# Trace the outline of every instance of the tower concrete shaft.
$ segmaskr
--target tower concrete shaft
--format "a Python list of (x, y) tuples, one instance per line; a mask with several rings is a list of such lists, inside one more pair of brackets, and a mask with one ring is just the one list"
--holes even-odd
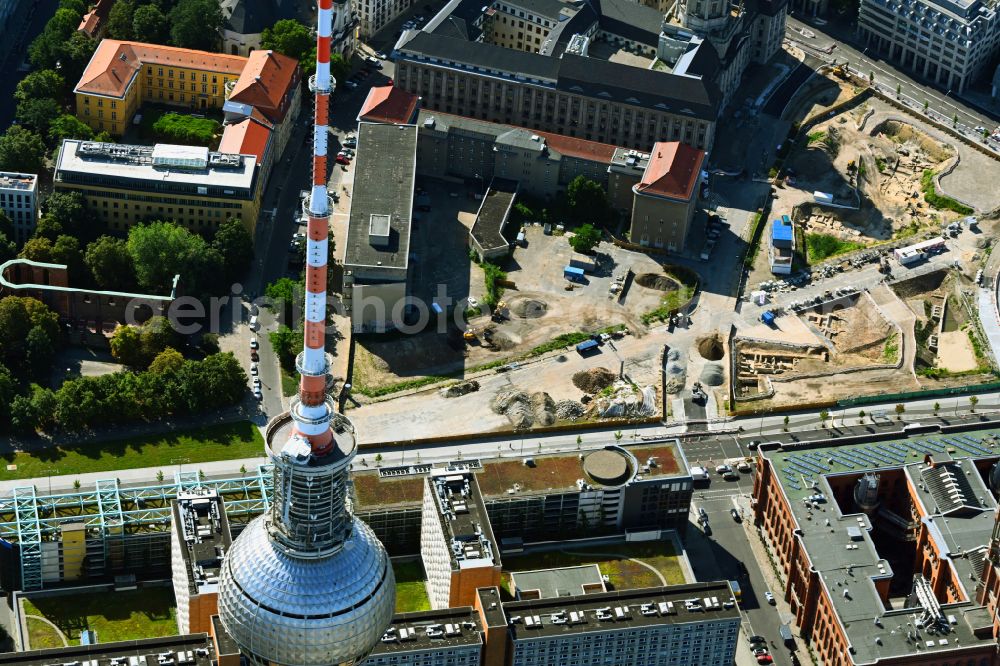
[(333, 10), (333, 0), (318, 0), (318, 15), (316, 73), (310, 80), (310, 87), (314, 94), (314, 114), (312, 184), (308, 205), (307, 247), (306, 251), (304, 348), (296, 363), (300, 377), (299, 394), (291, 409), (292, 416), (296, 423), (295, 431), (308, 440), (315, 454), (324, 455), (334, 443), (330, 427), (332, 404), (326, 397), (326, 378), (329, 371), (325, 347), (326, 305), (328, 266), (327, 264), (330, 202), (327, 190), (328, 168), (328, 126), (330, 95), (334, 83), (330, 73), (330, 57)]

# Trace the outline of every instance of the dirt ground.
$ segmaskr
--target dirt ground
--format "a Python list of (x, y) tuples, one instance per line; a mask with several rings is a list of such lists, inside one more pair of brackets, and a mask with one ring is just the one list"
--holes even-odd
[(967, 334), (964, 330), (941, 333), (938, 340), (937, 363), (939, 367), (946, 369), (951, 372), (963, 372), (977, 369), (979, 365)]
[[(540, 227), (531, 226), (526, 229), (527, 247), (517, 248), (505, 268), (509, 280), (517, 285), (502, 296), (510, 315), (506, 321), (494, 323), (485, 315), (471, 319), (468, 326), (480, 331), (485, 327), (491, 327), (493, 348), (477, 343), (466, 345), (453, 325), (449, 331), (434, 330), (416, 335), (357, 338), (354, 373), (355, 384), (365, 387), (375, 387), (423, 377), (449, 375), (518, 356), (565, 333), (597, 330), (622, 323), (638, 337), (647, 331), (640, 318), (642, 314), (657, 307), (664, 291), (633, 283), (622, 303), (608, 292), (614, 277), (631, 268), (637, 274), (663, 272), (662, 267), (647, 255), (620, 249), (603, 242), (598, 248), (598, 270), (583, 283), (568, 291), (561, 270), (568, 264), (572, 251), (565, 236), (545, 236)], [(473, 264), (468, 293), (482, 302), (484, 288), (481, 268)]]

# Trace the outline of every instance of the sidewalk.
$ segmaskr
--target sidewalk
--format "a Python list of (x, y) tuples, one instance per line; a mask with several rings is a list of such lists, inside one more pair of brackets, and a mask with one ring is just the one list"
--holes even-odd
[[(736, 501), (740, 504), (741, 510), (747, 518), (742, 523), (747, 534), (747, 540), (752, 550), (757, 564), (769, 589), (779, 591), (785, 591), (787, 582), (776, 574), (768, 553), (768, 549), (763, 541), (759, 531), (753, 523), (749, 496), (736, 496)], [(776, 606), (781, 620), (789, 625), (796, 639), (796, 647), (794, 651), (799, 661), (802, 666), (822, 666), (813, 661), (812, 656), (806, 646), (806, 642), (802, 637), (796, 624), (790, 607), (784, 598), (784, 594), (775, 594)]]

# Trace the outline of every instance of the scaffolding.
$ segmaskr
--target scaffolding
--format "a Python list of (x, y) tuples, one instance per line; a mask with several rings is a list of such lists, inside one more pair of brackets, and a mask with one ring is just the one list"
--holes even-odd
[(202, 487), (215, 490), (223, 500), (229, 522), (238, 529), (268, 509), (273, 485), (271, 465), (259, 465), (257, 469), (237, 477), (214, 479), (202, 478), (198, 471), (178, 471), (171, 482), (160, 482), (155, 485), (123, 485), (116, 478), (98, 480), (91, 490), (39, 495), (34, 486), (15, 487), (11, 496), (0, 497), (0, 539), (18, 545), (21, 590), (28, 591), (44, 589), (47, 579), (43, 572), (43, 543), (60, 541), (64, 526), (83, 523), (87, 537), (87, 571), (90, 576), (126, 569), (142, 555), (130, 551), (150, 549), (151, 537), (166, 537), (169, 533), (172, 516), (171, 503), (179, 493)]

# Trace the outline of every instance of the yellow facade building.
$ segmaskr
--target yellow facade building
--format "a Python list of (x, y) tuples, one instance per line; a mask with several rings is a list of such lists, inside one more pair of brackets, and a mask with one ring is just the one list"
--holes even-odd
[(100, 43), (74, 91), (77, 117), (96, 131), (107, 131), (113, 135), (120, 136), (143, 103), (154, 103), (175, 106), (192, 110), (221, 109), (227, 100), (227, 86), (236, 84), (248, 62), (248, 58), (151, 44), (105, 39)]

